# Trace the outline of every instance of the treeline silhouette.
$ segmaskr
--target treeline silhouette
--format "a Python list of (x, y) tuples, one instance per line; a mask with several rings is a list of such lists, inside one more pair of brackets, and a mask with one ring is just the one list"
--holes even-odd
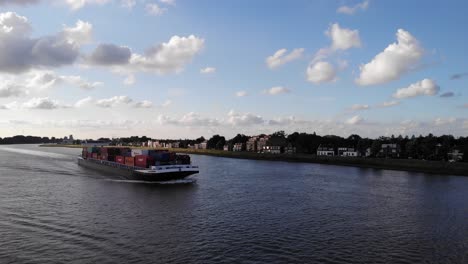
[(28, 136), (18, 135), (16, 136), (10, 137), (0, 138), (0, 144), (40, 144), (55, 143), (59, 143), (63, 141), (63, 139), (61, 138), (56, 138), (54, 137), (50, 138), (46, 137)]
[[(370, 149), (370, 157), (379, 157), (382, 144), (397, 144), (399, 151), (399, 158), (405, 159), (448, 160), (448, 153), (452, 152), (456, 150), (463, 153), (463, 161), (468, 161), (468, 137), (456, 137), (449, 135), (434, 136), (433, 134), (414, 136), (394, 136), (386, 137), (382, 136), (374, 139), (366, 138), (353, 134), (348, 137), (343, 137), (332, 135), (319, 136), (314, 132), (313, 134), (295, 132), (287, 135), (284, 131), (278, 131), (271, 134), (267, 144), (276, 145), (291, 146), (295, 147), (297, 153), (316, 154), (317, 149), (320, 145), (332, 148), (336, 150), (341, 147), (355, 148), (361, 156), (365, 156), (367, 150)], [(160, 142), (179, 142), (181, 148), (185, 148), (196, 143), (200, 143), (206, 141), (208, 149), (217, 149), (222, 150), (227, 145), (230, 150), (235, 143), (246, 143), (250, 137), (242, 134), (238, 134), (234, 137), (228, 140), (223, 136), (215, 135), (208, 139), (201, 137), (194, 139), (181, 139), (177, 140), (169, 139), (159, 139)], [(116, 144), (120, 143), (136, 145), (152, 139), (148, 137), (131, 137), (110, 140)]]

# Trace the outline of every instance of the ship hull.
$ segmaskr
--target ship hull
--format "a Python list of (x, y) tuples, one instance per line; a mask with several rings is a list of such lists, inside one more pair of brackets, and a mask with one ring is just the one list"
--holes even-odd
[(151, 182), (156, 182), (178, 180), (183, 179), (199, 172), (198, 167), (189, 165), (179, 165), (157, 166), (154, 170), (146, 169), (130, 166), (128, 166), (113, 162), (90, 159), (84, 159), (80, 157), (78, 160), (78, 165), (101, 172), (110, 178), (128, 180)]

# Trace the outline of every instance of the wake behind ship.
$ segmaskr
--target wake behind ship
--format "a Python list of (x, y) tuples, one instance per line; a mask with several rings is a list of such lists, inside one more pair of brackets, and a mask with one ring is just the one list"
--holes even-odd
[(78, 164), (84, 167), (100, 171), (113, 178), (130, 180), (156, 182), (161, 181), (166, 181), (182, 179), (199, 172), (198, 167), (191, 165), (190, 155), (180, 155), (173, 152), (162, 150), (150, 150), (110, 147), (86, 147), (82, 149), (82, 154), (78, 159)]

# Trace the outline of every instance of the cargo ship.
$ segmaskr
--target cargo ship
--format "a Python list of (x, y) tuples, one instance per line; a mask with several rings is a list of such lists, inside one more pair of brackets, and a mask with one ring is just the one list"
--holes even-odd
[(78, 165), (99, 171), (113, 178), (119, 179), (152, 182), (167, 181), (183, 179), (199, 172), (198, 166), (192, 166), (190, 156), (178, 154), (164, 150), (150, 150), (110, 147), (84, 147), (81, 156), (78, 157)]

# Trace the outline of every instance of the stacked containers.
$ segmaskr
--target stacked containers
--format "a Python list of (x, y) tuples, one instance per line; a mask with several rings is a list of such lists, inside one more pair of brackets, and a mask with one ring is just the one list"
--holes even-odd
[(120, 155), (126, 157), (132, 157), (132, 153), (130, 148), (120, 148)]
[(142, 155), (148, 156), (149, 152), (149, 150), (139, 149), (132, 149), (131, 151), (132, 157), (134, 157)]
[(98, 153), (92, 153), (92, 159), (98, 159)]
[(123, 156), (116, 156), (115, 158), (115, 162), (122, 164), (125, 164), (125, 157)]
[(145, 155), (138, 155), (136, 156), (135, 157), (135, 166), (138, 167), (147, 168), (154, 164), (154, 160), (151, 156)]
[(131, 166), (135, 166), (135, 158), (133, 157), (125, 157), (125, 165)]

